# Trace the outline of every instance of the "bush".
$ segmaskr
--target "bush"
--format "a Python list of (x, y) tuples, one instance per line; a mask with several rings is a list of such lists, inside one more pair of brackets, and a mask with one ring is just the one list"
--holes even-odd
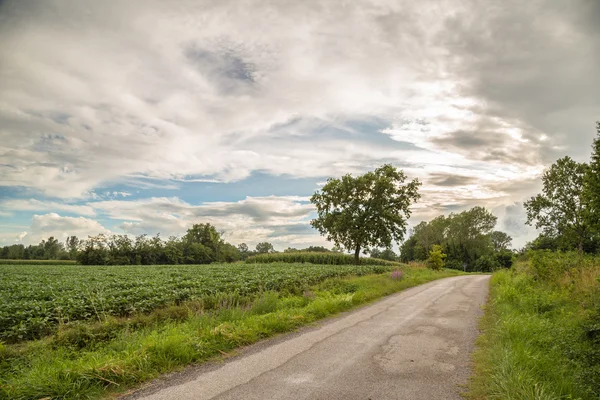
[(500, 268), (500, 264), (498, 262), (493, 256), (485, 255), (476, 260), (474, 267), (474, 271), (481, 272), (492, 272)]
[(450, 259), (445, 261), (445, 267), (447, 268), (454, 269), (458, 270), (463, 271), (464, 269), (463, 263), (461, 261), (454, 259)]
[(428, 267), (434, 270), (442, 270), (444, 266), (444, 259), (446, 258), (446, 254), (444, 254), (440, 245), (434, 245), (429, 253), (429, 257), (427, 261)]
[(506, 250), (502, 250), (496, 253), (495, 253), (494, 257), (499, 266), (505, 268), (509, 268), (512, 266), (513, 262), (513, 255), (511, 251)]

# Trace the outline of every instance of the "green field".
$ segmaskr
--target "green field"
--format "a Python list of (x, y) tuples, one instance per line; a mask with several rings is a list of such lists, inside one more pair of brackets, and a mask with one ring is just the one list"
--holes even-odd
[[(331, 265), (350, 265), (355, 264), (355, 260), (354, 256), (348, 254), (329, 252), (285, 252), (283, 253), (268, 253), (255, 255), (247, 258), (245, 262), (251, 264), (276, 263), (280, 262), (291, 263), (307, 263)], [(368, 257), (361, 257), (359, 260), (360, 265), (382, 265), (400, 267), (402, 264), (398, 262)]]
[(147, 313), (157, 308), (190, 300), (201, 300), (206, 308), (214, 308), (218, 302), (220, 294), (227, 293), (238, 301), (255, 293), (273, 290), (278, 292), (301, 293), (304, 288), (328, 278), (350, 275), (361, 275), (386, 272), (391, 268), (383, 266), (322, 265), (270, 263), (265, 265), (227, 264), (163, 266), (78, 266), (68, 265), (56, 266), (0, 265), (0, 340), (11, 342), (42, 337), (55, 331), (58, 325), (79, 320), (102, 320), (108, 316), (123, 316)]
[[(19, 317), (20, 331), (42, 336), (42, 331), (29, 330), (31, 321), (44, 321), (47, 336), (32, 341), (9, 336), (18, 343), (0, 342), (0, 399), (83, 399), (112, 397), (164, 373), (230, 353), (237, 348), (280, 333), (287, 332), (330, 315), (353, 308), (392, 293), (436, 279), (462, 274), (454, 270), (434, 271), (425, 268), (402, 265), (401, 269), (384, 266), (347, 266), (273, 263), (266, 265), (231, 264), (192, 266), (96, 267), (72, 266), (57, 267), (1, 266), (3, 319)], [(6, 335), (19, 331), (2, 324)]]

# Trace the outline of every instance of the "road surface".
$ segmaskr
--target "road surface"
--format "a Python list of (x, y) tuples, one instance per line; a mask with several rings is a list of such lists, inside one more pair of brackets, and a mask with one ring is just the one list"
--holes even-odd
[(489, 276), (472, 275), (442, 279), (409, 289), (368, 306), (300, 332), (251, 346), (240, 355), (221, 364), (202, 366), (154, 384), (132, 395), (129, 399), (161, 400), (208, 399), (242, 399), (246, 400), (285, 399), (345, 399), (377, 400), (382, 399), (461, 399), (459, 384), (466, 384), (469, 374), (470, 355), (477, 335), (477, 320), (487, 295)]

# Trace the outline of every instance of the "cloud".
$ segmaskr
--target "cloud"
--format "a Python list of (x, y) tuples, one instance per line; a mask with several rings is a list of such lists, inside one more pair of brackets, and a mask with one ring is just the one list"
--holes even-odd
[(429, 175), (429, 182), (434, 185), (441, 186), (463, 186), (468, 184), (472, 184), (476, 182), (477, 178), (473, 177), (457, 175), (448, 174), (440, 173), (433, 173)]
[(27, 244), (37, 244), (42, 240), (52, 236), (62, 241), (73, 234), (83, 239), (100, 234), (110, 234), (111, 232), (95, 220), (82, 217), (68, 217), (62, 216), (56, 213), (50, 213), (41, 215), (33, 214), (31, 226), (27, 230), (16, 235), (16, 241), (21, 241)]
[(535, 228), (525, 225), (525, 222), (527, 218), (525, 209), (521, 203), (516, 203), (504, 207), (504, 210), (499, 210), (499, 212), (503, 214), (499, 221), (500, 223), (498, 228), (504, 231), (517, 240), (513, 242), (513, 247), (517, 248), (522, 247), (528, 242), (536, 238), (539, 232)]
[(77, 205), (51, 201), (42, 201), (31, 198), (29, 199), (12, 199), (0, 201), (0, 208), (11, 211), (59, 211), (81, 215), (88, 216), (95, 216), (96, 214), (92, 207), (85, 205)]
[[(479, 0), (409, 1), (384, 0), (279, 2), (250, 0), (242, 5), (234, 1), (137, 1), (71, 2), (51, 0), (34, 4), (9, 0), (0, 3), (0, 75), (0, 187), (25, 190), (41, 200), (22, 199), (3, 207), (11, 211), (58, 212), (93, 217), (91, 206), (71, 200), (124, 199), (115, 189), (106, 197), (101, 188), (132, 185), (157, 197), (195, 182), (230, 182), (243, 180), (256, 173), (274, 176), (319, 178), (363, 172), (388, 161), (425, 182), (423, 202), (414, 209), (417, 216), (479, 204), (502, 208), (533, 194), (542, 170), (563, 154), (586, 160), (600, 106), (600, 75), (595, 72), (600, 62), (599, 3), (594, 1), (548, 0), (489, 2)], [(251, 222), (262, 227), (279, 218), (292, 220), (306, 211), (301, 202), (290, 202), (291, 214), (281, 208), (277, 217), (247, 198), (246, 203), (192, 206), (176, 201), (151, 202), (148, 207), (157, 207), (157, 213), (143, 213), (120, 202), (123, 230), (139, 232), (165, 226), (174, 232), (183, 229), (183, 218), (232, 218), (231, 228)], [(263, 227), (256, 234), (269, 236)]]
[(268, 196), (266, 197), (249, 197), (236, 202), (209, 202), (198, 205), (192, 205), (177, 198), (155, 198), (136, 200), (114, 200), (88, 203), (96, 210), (112, 219), (124, 221), (118, 227), (125, 232), (131, 234), (155, 234), (160, 232), (163, 236), (174, 235), (182, 235), (195, 223), (211, 223), (224, 232), (224, 236), (227, 240), (237, 243), (246, 242), (252, 244), (265, 240), (277, 239), (280, 243), (283, 235), (290, 244), (300, 241), (321, 242), (306, 220), (315, 209), (306, 197), (290, 196)]
[[(452, 162), (453, 151), (469, 159), (469, 142), (494, 143), (503, 148), (488, 154), (488, 161), (526, 162), (522, 152), (529, 151), (535, 165), (553, 149), (524, 146), (517, 154), (493, 131), (473, 128), (488, 122), (522, 131), (519, 136), (527, 140), (545, 135), (554, 139), (554, 145), (577, 145), (562, 129), (565, 112), (580, 104), (573, 113), (591, 125), (598, 102), (594, 88), (597, 40), (590, 18), (598, 9), (590, 4), (564, 9), (565, 1), (490, 6), (478, 1), (447, 1), (441, 6), (433, 2), (373, 2), (364, 0), (340, 6), (335, 2), (239, 6), (227, 1), (217, 4), (180, 2), (170, 7), (159, 1), (91, 4), (53, 1), (33, 6), (10, 0), (2, 4), (1, 45), (9, 50), (2, 58), (4, 77), (0, 83), (0, 116), (4, 140), (0, 153), (6, 165), (0, 185), (31, 187), (55, 197), (78, 197), (105, 182), (119, 182), (136, 175), (160, 179), (181, 179), (191, 175), (226, 181), (244, 179), (253, 171), (300, 176), (337, 175), (345, 167), (363, 170), (380, 160), (382, 151), (364, 146), (351, 146), (351, 135), (328, 144), (309, 134), (315, 128), (307, 125), (301, 133), (307, 139), (290, 147), (290, 130), (270, 128), (298, 119), (316, 118), (331, 126), (339, 119), (378, 116), (399, 121), (388, 131), (394, 138), (430, 148), (451, 142), (453, 150), (437, 154), (438, 162)], [(576, 138), (581, 139), (592, 134), (578, 122)], [(550, 121), (541, 121), (547, 110), (552, 112)], [(573, 96), (583, 90), (581, 101), (573, 102)], [(285, 139), (271, 144), (272, 135)], [(400, 161), (404, 157), (396, 153), (391, 158)], [(54, 42), (51, 51), (47, 44), (48, 37)], [(251, 21), (262, 21), (260, 30)], [(341, 156), (349, 161), (332, 162)]]

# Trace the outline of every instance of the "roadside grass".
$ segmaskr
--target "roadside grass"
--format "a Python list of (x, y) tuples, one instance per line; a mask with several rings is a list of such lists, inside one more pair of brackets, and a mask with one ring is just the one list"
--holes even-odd
[(492, 276), (490, 284), (490, 295), (485, 314), (479, 323), (482, 333), (477, 342), (477, 348), (473, 355), (474, 371), (465, 396), (470, 399), (512, 399), (516, 400), (585, 399), (600, 399), (600, 258), (581, 257), (575, 253), (558, 254), (545, 252), (530, 253), (529, 261), (517, 263), (512, 270), (501, 270)]
[(307, 288), (301, 295), (287, 294), (269, 291), (257, 295), (253, 301), (242, 306), (224, 301), (219, 309), (206, 310), (199, 304), (192, 301), (166, 307), (148, 314), (126, 319), (111, 317), (96, 323), (81, 323), (60, 329), (55, 335), (39, 340), (10, 345), (0, 345), (0, 399), (79, 399), (99, 398), (126, 391), (161, 374), (180, 369), (184, 366), (228, 355), (237, 348), (283, 332), (288, 332), (315, 321), (358, 306), (401, 290), (437, 279), (463, 274), (456, 270), (432, 271), (424, 268), (406, 267), (402, 271), (357, 277), (332, 278)]

